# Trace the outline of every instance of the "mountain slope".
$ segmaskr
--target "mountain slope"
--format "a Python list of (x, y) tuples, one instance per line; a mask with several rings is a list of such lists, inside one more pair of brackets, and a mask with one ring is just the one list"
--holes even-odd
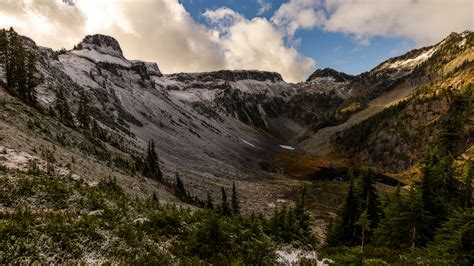
[[(437, 45), (412, 51), (402, 56), (387, 60), (369, 72), (356, 76), (352, 76), (330, 69), (318, 70), (304, 83), (288, 84), (276, 73), (257, 71), (220, 71), (204, 73), (183, 73), (163, 75), (155, 63), (129, 60), (124, 57), (118, 42), (111, 37), (102, 35), (88, 36), (72, 50), (54, 51), (37, 45), (27, 37), (22, 38), (24, 45), (36, 55), (39, 80), (36, 92), (39, 106), (47, 113), (46, 118), (69, 126), (68, 133), (47, 139), (45, 143), (77, 143), (69, 138), (77, 133), (79, 139), (87, 139), (88, 131), (77, 128), (82, 99), (86, 99), (95, 128), (90, 131), (105, 132), (105, 137), (96, 144), (106, 149), (89, 148), (84, 156), (99, 159), (115, 168), (113, 160), (107, 153), (112, 151), (118, 154), (116, 161), (133, 166), (144, 152), (149, 140), (154, 140), (167, 183), (173, 183), (175, 174), (179, 173), (192, 194), (204, 200), (208, 191), (216, 197), (221, 185), (228, 188), (235, 182), (245, 191), (242, 196), (249, 209), (268, 209), (268, 204), (300, 184), (283, 176), (289, 172), (280, 164), (282, 156), (313, 156), (325, 165), (354, 166), (375, 166), (382, 172), (400, 172), (414, 166), (429, 143), (391, 137), (392, 126), (402, 123), (398, 118), (387, 118), (382, 125), (372, 126), (360, 136), (355, 133), (378, 114), (405, 99), (431, 98), (436, 89), (450, 87), (463, 88), (472, 81), (473, 33), (451, 34)], [(397, 139), (397, 144), (388, 145), (390, 151), (381, 151), (379, 134), (391, 139)], [(410, 125), (421, 124), (426, 113), (432, 112), (432, 106), (426, 106), (420, 116), (409, 121)], [(83, 173), (78, 170), (80, 176), (101, 175), (116, 170), (105, 169)], [(59, 105), (69, 107), (71, 115), (63, 118), (57, 111)], [(18, 128), (8, 134), (24, 134), (43, 129)], [(409, 154), (405, 159), (389, 160), (380, 158), (397, 158), (401, 152)], [(319, 164), (308, 163), (310, 171), (318, 171)], [(21, 151), (23, 146), (16, 144), (8, 148)], [(4, 120), (5, 128), (12, 127), (13, 121)], [(443, 109), (444, 104), (438, 102), (434, 107)], [(21, 120), (25, 125), (28, 116), (24, 115)], [(399, 143), (401, 139), (408, 143), (405, 147)], [(137, 177), (130, 175), (124, 179), (133, 180)], [(8, 101), (20, 103), (11, 96)], [(418, 103), (409, 108), (418, 110)], [(418, 131), (410, 128), (412, 136)], [(357, 142), (350, 141), (357, 135)], [(44, 120), (40, 117), (33, 120)]]
[[(455, 114), (450, 105), (460, 97), (467, 101), (465, 114), (468, 120), (459, 125), (464, 145), (457, 151), (461, 153), (472, 145), (472, 107), (469, 103), (473, 98), (472, 94), (474, 79), (473, 63), (474, 57), (474, 34), (467, 32), (460, 34), (452, 34), (437, 45), (416, 56), (414, 60), (403, 58), (398, 61), (391, 60), (387, 63), (414, 67), (409, 64), (423, 57), (423, 62), (413, 70), (413, 75), (417, 75), (419, 81), (423, 77), (430, 77), (429, 81), (419, 85), (416, 92), (407, 101), (398, 107), (393, 107), (398, 110), (383, 118), (383, 123), (374, 125), (367, 131), (363, 133), (364, 137), (357, 142), (350, 144), (355, 149), (349, 148), (352, 157), (357, 154), (361, 160), (390, 171), (397, 172), (407, 169), (415, 165), (420, 157), (428, 147), (435, 145), (438, 140), (443, 121)], [(342, 133), (340, 137), (352, 135), (349, 129), (346, 133)], [(465, 121), (460, 116), (456, 120)], [(357, 126), (351, 131), (358, 131)], [(381, 146), (384, 146), (384, 152), (381, 151)], [(380, 67), (387, 67), (386, 63)], [(356, 148), (359, 152), (354, 152)]]

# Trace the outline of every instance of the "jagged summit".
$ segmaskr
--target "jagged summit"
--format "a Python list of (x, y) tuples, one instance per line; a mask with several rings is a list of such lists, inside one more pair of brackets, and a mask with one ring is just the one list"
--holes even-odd
[(87, 47), (91, 48), (108, 53), (113, 53), (120, 56), (123, 56), (123, 53), (119, 43), (116, 39), (110, 36), (100, 34), (97, 34), (93, 35), (87, 35), (78, 46), (80, 46), (83, 48)]
[(84, 38), (79, 44), (75, 46), (72, 52), (76, 55), (87, 59), (96, 63), (102, 62), (105, 63), (109, 63), (119, 65), (126, 67), (131, 67), (132, 63), (125, 58), (119, 44), (117, 40), (112, 37), (104, 35), (97, 34), (95, 35), (89, 35)]
[(330, 68), (326, 68), (322, 69), (318, 69), (314, 72), (310, 76), (307, 80), (307, 82), (309, 82), (317, 78), (321, 78), (330, 77), (334, 78), (336, 81), (341, 82), (346, 82), (350, 81), (355, 78), (354, 77), (354, 76), (341, 72), (335, 70)]

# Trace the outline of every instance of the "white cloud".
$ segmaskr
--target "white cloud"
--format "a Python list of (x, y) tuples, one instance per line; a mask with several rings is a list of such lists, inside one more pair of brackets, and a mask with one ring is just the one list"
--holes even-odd
[(452, 0), (448, 1), (442, 0), (354, 0), (350, 1), (340, 0), (326, 0), (326, 8), (329, 13), (328, 18), (325, 23), (325, 29), (331, 31), (342, 32), (353, 34), (358, 38), (362, 40), (375, 35), (379, 36), (402, 37), (412, 39), (418, 46), (436, 43), (453, 31), (460, 32), (469, 29), (474, 29), (474, 1), (470, 0)]
[(438, 42), (453, 31), (458, 32), (474, 29), (474, 1), (469, 0), (341, 0), (289, 0), (289, 2), (281, 5), (272, 18), (273, 23), (284, 28), (290, 37), (299, 29), (310, 29), (314, 27), (320, 27), (327, 31), (351, 34), (360, 45), (368, 45), (372, 36), (401, 37), (413, 40), (417, 46), (429, 45)]
[(302, 57), (295, 49), (285, 46), (282, 35), (265, 19), (248, 20), (231, 9), (223, 8), (208, 11), (204, 14), (211, 22), (212, 28), (196, 23), (178, 0), (145, 0), (141, 1), (121, 0), (53, 0), (49, 1), (39, 0), (2, 0), (0, 4), (0, 27), (13, 27), (22, 34), (30, 37), (40, 45), (58, 49), (62, 47), (70, 48), (81, 40), (85, 35), (99, 33), (113, 36), (119, 41), (127, 58), (148, 60), (157, 62), (162, 70), (167, 73), (178, 72), (191, 72), (210, 71), (222, 69), (254, 69), (280, 72), (287, 81), (300, 81), (308, 75), (314, 65), (314, 60)]
[[(294, 82), (303, 80), (313, 70), (315, 63), (313, 59), (302, 57), (295, 48), (285, 45), (284, 41), (285, 35), (274, 26), (271, 22), (264, 18), (255, 18), (251, 20), (246, 19), (241, 15), (227, 8), (223, 7), (216, 10), (208, 10), (203, 14), (216, 26), (215, 29), (220, 37), (220, 42), (223, 48), (228, 69), (255, 69), (280, 72), (286, 80)], [(223, 23), (227, 26), (222, 27)]]
[(257, 0), (257, 4), (259, 5), (259, 9), (257, 13), (258, 16), (262, 15), (270, 10), (272, 5), (264, 0)]
[(320, 1), (316, 0), (290, 0), (289, 2), (282, 4), (278, 10), (275, 13), (271, 19), (273, 23), (279, 27), (284, 29), (287, 35), (293, 36), (295, 32), (299, 29), (310, 29), (322, 23), (324, 18), (322, 11), (319, 7), (321, 6)]
[(207, 9), (203, 14), (203, 16), (209, 21), (211, 25), (217, 28), (221, 32), (225, 32), (228, 28), (229, 27), (238, 22), (241, 21), (245, 20), (245, 19), (242, 15), (227, 7), (220, 7), (222, 8), (214, 9), (215, 10)]

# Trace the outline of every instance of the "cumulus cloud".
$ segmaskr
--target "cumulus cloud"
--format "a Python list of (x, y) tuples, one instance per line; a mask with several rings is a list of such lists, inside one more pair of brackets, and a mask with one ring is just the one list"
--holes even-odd
[(284, 28), (291, 37), (298, 29), (310, 29), (314, 27), (320, 27), (326, 31), (346, 33), (353, 36), (359, 44), (368, 45), (372, 36), (397, 37), (401, 37), (413, 40), (417, 46), (429, 45), (439, 41), (453, 31), (458, 32), (474, 29), (474, 18), (473, 14), (474, 4), (473, 0), (452, 0), (448, 1), (442, 0), (373, 0), (290, 0), (288, 3), (282, 4), (272, 17), (272, 21), (277, 25)]
[[(287, 46), (284, 41), (285, 35), (280, 31), (271, 22), (264, 18), (254, 18), (250, 20), (230, 9), (225, 7), (214, 10), (207, 10), (203, 15), (210, 20), (211, 24), (216, 26), (215, 29), (219, 36), (220, 43), (224, 49), (225, 60), (229, 69), (236, 69), (240, 68), (249, 69), (255, 69), (271, 71), (276, 71), (283, 74), (286, 80), (294, 82), (303, 80), (315, 66), (315, 60), (301, 56), (295, 48)], [(223, 24), (227, 26), (222, 27)]]
[(474, 26), (474, 15), (473, 17), (474, 3), (472, 0), (399, 0), (395, 1), (389, 0), (326, 0), (325, 8), (328, 14), (324, 24), (325, 29), (329, 31), (342, 32), (355, 35), (358, 39), (363, 41), (372, 36), (392, 36), (409, 38), (413, 40), (418, 46), (432, 44), (439, 41), (453, 31), (473, 30)]
[(38, 0), (27, 1), (9, 0), (4, 0), (0, 2), (0, 27), (13, 27), (21, 33), (26, 35), (44, 45), (50, 45), (56, 48), (67, 47), (72, 47), (80, 39), (71, 31), (74, 30), (80, 34), (84, 33), (86, 16), (75, 8), (56, 1), (49, 1), (49, 2)]
[(204, 15), (211, 23), (211, 27), (199, 24), (193, 19), (178, 0), (155, 0), (133, 1), (101, 0), (2, 0), (0, 4), (0, 27), (13, 27), (22, 34), (29, 36), (39, 44), (57, 49), (64, 47), (69, 48), (78, 43), (85, 35), (99, 33), (113, 36), (119, 41), (127, 58), (156, 61), (164, 72), (196, 72), (223, 69), (254, 69), (280, 72), (287, 81), (295, 82), (304, 79), (314, 67), (313, 59), (303, 58), (295, 49), (285, 45), (282, 34), (276, 30), (272, 24), (265, 19), (248, 20), (231, 9), (223, 8), (207, 11)]
[(209, 71), (225, 67), (223, 52), (218, 41), (208, 29), (194, 22), (190, 15), (177, 0), (143, 1), (138, 2), (106, 0), (74, 0), (74, 5), (70, 5), (71, 1), (66, 4), (59, 0), (52, 1), (34, 0), (2, 0), (0, 4), (0, 27), (8, 27), (12, 26), (19, 32), (35, 40), (38, 44), (56, 49), (63, 47), (70, 48), (81, 40), (85, 35), (99, 33), (113, 36), (119, 41), (126, 56), (130, 58), (156, 61), (165, 72), (191, 71)]
[(271, 9), (271, 3), (269, 3), (264, 0), (257, 0), (257, 4), (259, 5), (259, 9), (257, 13), (257, 15), (262, 15)]
[(321, 6), (320, 1), (314, 0), (290, 0), (289, 2), (282, 4), (272, 17), (271, 21), (279, 27), (284, 29), (287, 35), (293, 36), (295, 32), (299, 29), (309, 29), (313, 28), (318, 25), (322, 24), (324, 17), (323, 12), (320, 7)]

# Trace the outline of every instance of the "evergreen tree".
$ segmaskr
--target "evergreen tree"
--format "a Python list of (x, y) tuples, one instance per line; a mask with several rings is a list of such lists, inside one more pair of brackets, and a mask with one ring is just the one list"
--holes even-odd
[(306, 203), (307, 189), (305, 185), (301, 191), (301, 192), (299, 200), (297, 202), (295, 209), (296, 219), (298, 222), (300, 228), (305, 232), (309, 230), (309, 215), (306, 213), (305, 208)]
[(398, 230), (403, 230), (408, 231), (409, 241), (412, 251), (414, 250), (417, 245), (425, 245), (431, 237), (433, 229), (432, 222), (433, 224), (433, 217), (424, 209), (424, 205), (422, 195), (414, 189), (410, 189), (408, 196), (404, 198), (403, 203), (403, 211), (399, 214), (402, 221), (404, 221), (404, 230), (401, 226)]
[(6, 71), (7, 57), (8, 42), (6, 30), (5, 29), (1, 29), (3, 30), (0, 30), (0, 67), (3, 67), (4, 71)]
[(331, 245), (335, 245), (339, 244), (346, 245), (350, 245), (355, 244), (356, 232), (356, 223), (358, 219), (359, 215), (358, 208), (359, 210), (358, 202), (355, 194), (354, 183), (354, 178), (353, 173), (351, 168), (348, 173), (348, 176), (350, 180), (350, 186), (347, 194), (341, 207), (338, 212), (338, 216), (336, 220), (333, 225), (332, 230), (328, 234), (327, 242)]
[(402, 239), (405, 237), (404, 232), (400, 231), (399, 228), (404, 227), (403, 221), (400, 219), (400, 215), (403, 211), (402, 199), (400, 193), (400, 185), (398, 185), (395, 191), (388, 197), (384, 211), (384, 217), (381, 221), (375, 232), (375, 236), (378, 244), (389, 247), (399, 247), (401, 243), (407, 243)]
[(387, 204), (385, 215), (375, 233), (377, 238), (377, 242), (381, 245), (389, 247), (405, 249), (411, 247), (413, 250), (416, 246), (425, 245), (430, 238), (430, 231), (433, 231), (432, 225), (433, 219), (427, 211), (423, 207), (422, 193), (411, 187), (407, 196), (402, 197), (398, 188), (390, 198), (390, 202)]
[(60, 118), (65, 125), (70, 127), (73, 128), (75, 127), (74, 120), (74, 119), (70, 111), (70, 108), (63, 89), (59, 88), (60, 89), (56, 90), (56, 95), (55, 108)]
[(466, 167), (465, 179), (464, 184), (463, 199), (464, 209), (468, 209), (472, 207), (472, 178), (474, 174), (474, 165), (472, 161), (468, 161)]
[(471, 207), (462, 211), (455, 212), (441, 227), (437, 232), (433, 242), (428, 246), (427, 250), (430, 258), (439, 258), (445, 260), (451, 260), (454, 266), (454, 262), (458, 265), (471, 265), (474, 260), (474, 211)]
[(36, 58), (33, 53), (29, 52), (27, 53), (26, 66), (26, 99), (31, 102), (35, 102), (36, 101), (36, 97), (35, 88), (37, 85), (37, 81), (38, 83), (36, 76), (37, 72), (36, 65)]
[(424, 209), (435, 219), (434, 221), (433, 228), (438, 227), (446, 218), (448, 214), (448, 203), (454, 199), (459, 199), (459, 192), (458, 190), (459, 184), (455, 177), (452, 157), (448, 155), (443, 155), (441, 151), (437, 150), (427, 153), (422, 162), (422, 176), (421, 181), (417, 185), (421, 191)]
[(176, 185), (175, 183), (176, 192), (177, 196), (183, 200), (183, 199), (187, 198), (188, 194), (187, 193), (184, 185), (180, 178), (179, 174), (177, 172), (176, 175)]
[(222, 201), (220, 209), (222, 214), (225, 215), (229, 215), (231, 214), (231, 210), (228, 203), (227, 198), (226, 192), (224, 188), (225, 187), (221, 187), (221, 191)]
[(380, 208), (380, 204), (375, 186), (374, 187), (375, 181), (375, 173), (372, 169), (368, 169), (361, 177), (360, 180), (358, 192), (359, 203), (361, 207), (365, 208), (368, 214), (368, 218), (371, 223), (369, 228), (374, 229), (377, 227), (380, 220), (381, 211)]
[(0, 32), (0, 65), (6, 73), (7, 87), (8, 90), (14, 93), (23, 99), (31, 102), (35, 102), (35, 91), (34, 89), (37, 84), (37, 80), (36, 60), (34, 54), (28, 51), (24, 47), (20, 36), (11, 27), (8, 31), (2, 30)]
[(240, 212), (240, 208), (239, 204), (238, 197), (236, 189), (235, 182), (233, 183), (232, 192), (231, 205), (233, 214), (239, 214)]
[(207, 196), (207, 200), (205, 206), (208, 209), (212, 209), (210, 210), (214, 209), (214, 205), (212, 197), (210, 193), (208, 191)]
[(19, 46), (19, 40), (17, 35), (13, 28), (10, 28), (7, 33), (8, 43), (6, 54), (6, 69), (7, 85), (9, 89), (15, 91), (18, 87), (18, 77), (17, 79), (18, 73), (17, 60), (19, 59), (17, 51), (17, 47)]
[(364, 211), (360, 216), (356, 224), (357, 225), (361, 228), (361, 253), (365, 252), (364, 251), (364, 248), (366, 232), (370, 232), (371, 227), (370, 229), (371, 222), (368, 217), (368, 213), (367, 210), (364, 210)]
[(89, 130), (91, 121), (90, 116), (90, 108), (88, 103), (88, 99), (85, 93), (81, 93), (80, 95), (79, 106), (77, 114), (77, 119), (79, 123), (79, 127), (83, 128), (84, 129)]
[(158, 160), (158, 156), (155, 149), (155, 144), (153, 140), (150, 140), (148, 144), (147, 153), (145, 160), (144, 165), (143, 173), (145, 177), (160, 180), (161, 182), (162, 178), (162, 175)]
[(457, 152), (460, 142), (463, 137), (464, 124), (469, 110), (470, 102), (469, 102), (472, 96), (472, 91), (468, 87), (463, 93), (455, 92), (451, 87), (443, 91), (449, 106), (448, 110), (441, 120), (441, 133), (439, 139), (440, 147), (441, 151), (448, 155), (454, 156)]

